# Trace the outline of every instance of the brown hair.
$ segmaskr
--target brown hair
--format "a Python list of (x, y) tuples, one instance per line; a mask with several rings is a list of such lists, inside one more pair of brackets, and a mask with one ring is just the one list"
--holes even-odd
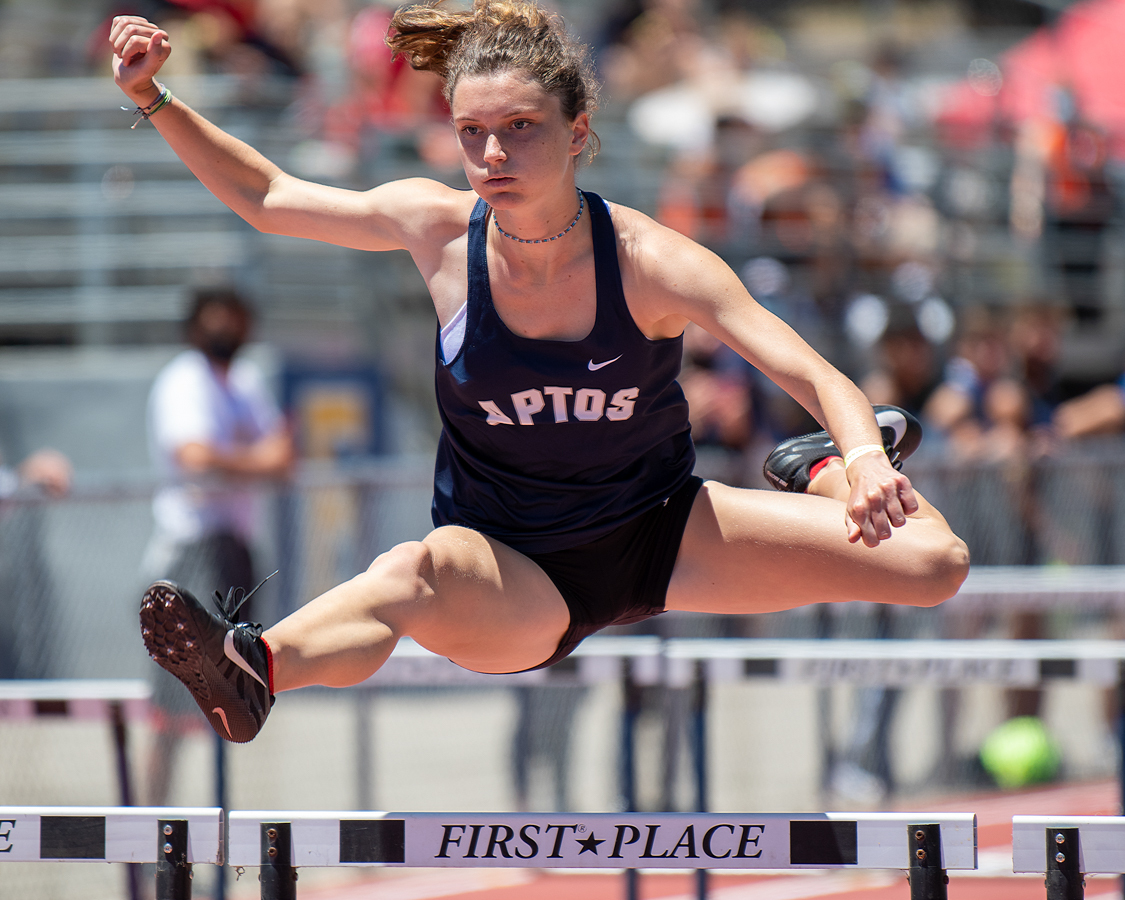
[[(400, 9), (394, 14), (386, 41), (394, 55), (404, 54), (414, 69), (433, 72), (443, 79), (446, 100), (451, 102), (458, 81), (463, 77), (514, 70), (528, 73), (549, 93), (559, 98), (564, 116), (571, 122), (582, 112), (589, 114), (597, 109), (598, 84), (585, 46), (574, 39), (566, 30), (561, 18), (545, 11), (529, 0), (475, 0), (471, 9), (455, 10), (444, 8), (442, 0), (433, 1)], [(597, 151), (598, 137), (591, 132), (592, 153)]]

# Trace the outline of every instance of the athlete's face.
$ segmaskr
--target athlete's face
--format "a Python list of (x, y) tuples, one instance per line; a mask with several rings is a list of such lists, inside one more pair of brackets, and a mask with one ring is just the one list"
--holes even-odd
[(560, 101), (526, 73), (506, 70), (498, 74), (464, 77), (456, 85), (451, 104), (453, 121), (459, 143), (463, 166), (472, 188), (494, 208), (512, 208), (529, 199), (548, 196), (558, 188), (573, 189), (574, 161), (584, 148), (589, 135), (588, 117), (583, 112), (571, 123), (563, 114)]

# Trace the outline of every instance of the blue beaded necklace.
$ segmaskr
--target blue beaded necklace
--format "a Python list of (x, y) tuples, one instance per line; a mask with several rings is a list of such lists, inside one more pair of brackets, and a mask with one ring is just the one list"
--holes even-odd
[(550, 242), (561, 238), (576, 226), (582, 216), (584, 208), (584, 197), (581, 191), (578, 189), (579, 208), (578, 213), (569, 225), (561, 232), (551, 237), (531, 240), (520, 238), (508, 233), (502, 229), (493, 212), (493, 220), (496, 228), (500, 234), (507, 238), (520, 243), (529, 244), (536, 244)]

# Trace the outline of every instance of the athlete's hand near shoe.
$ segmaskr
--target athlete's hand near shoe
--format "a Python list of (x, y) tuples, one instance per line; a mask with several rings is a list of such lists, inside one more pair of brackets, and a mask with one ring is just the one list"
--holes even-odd
[(859, 457), (852, 462), (846, 473), (851, 489), (850, 497), (846, 505), (846, 521), (849, 542), (854, 543), (862, 539), (866, 546), (873, 547), (892, 536), (892, 527), (897, 528), (905, 525), (907, 516), (917, 511), (919, 504), (909, 479), (892, 467), (885, 454), (872, 452)]

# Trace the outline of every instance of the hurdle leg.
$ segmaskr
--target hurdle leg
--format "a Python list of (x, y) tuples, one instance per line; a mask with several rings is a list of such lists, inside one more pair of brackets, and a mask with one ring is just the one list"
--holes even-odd
[(261, 865), (260, 876), (262, 900), (296, 900), (296, 891), (297, 871), (292, 865), (292, 846), (291, 823), (261, 823)]
[(907, 826), (910, 861), (908, 872), (911, 900), (947, 900), (948, 875), (943, 867), (941, 849), (940, 824), (911, 824)]
[[(119, 699), (109, 704), (111, 723), (114, 739), (117, 773), (118, 777), (120, 805), (127, 807), (133, 805), (128, 749), (127, 730), (123, 704)], [(140, 866), (135, 864), (126, 864), (126, 876), (130, 900), (140, 900)]]
[[(626, 812), (637, 812), (637, 800), (635, 738), (636, 724), (641, 711), (642, 701), (641, 689), (633, 676), (631, 660), (625, 659), (622, 668), (622, 689), (623, 697), (621, 747), (621, 791), (623, 804)], [(639, 874), (636, 869), (628, 868), (625, 872), (625, 892), (626, 900), (639, 900)]]
[[(706, 758), (707, 754), (707, 711), (708, 697), (705, 664), (703, 660), (696, 660), (692, 688), (692, 741), (696, 794), (696, 810), (702, 813), (708, 811), (708, 788)], [(696, 892), (696, 900), (707, 900), (708, 892), (708, 870), (698, 868), (695, 872)]]
[(155, 881), (155, 900), (191, 900), (192, 866), (187, 860), (188, 824), (187, 820), (159, 820), (157, 838), (158, 848)]
[[(1119, 778), (1119, 789), (1122, 813), (1125, 814), (1125, 661), (1118, 661), (1118, 679), (1116, 687), (1117, 715), (1116, 725), (1120, 765)], [(1120, 880), (1120, 887), (1125, 897), (1125, 873)]]
[(1078, 828), (1046, 828), (1046, 886), (1047, 900), (1083, 900), (1085, 884), (1080, 862), (1080, 840)]
[[(226, 762), (226, 741), (215, 732), (214, 739), (214, 778), (215, 806), (221, 809), (228, 809), (226, 778), (227, 771)], [(213, 900), (226, 900), (226, 866), (219, 866), (216, 875), (214, 885)]]

